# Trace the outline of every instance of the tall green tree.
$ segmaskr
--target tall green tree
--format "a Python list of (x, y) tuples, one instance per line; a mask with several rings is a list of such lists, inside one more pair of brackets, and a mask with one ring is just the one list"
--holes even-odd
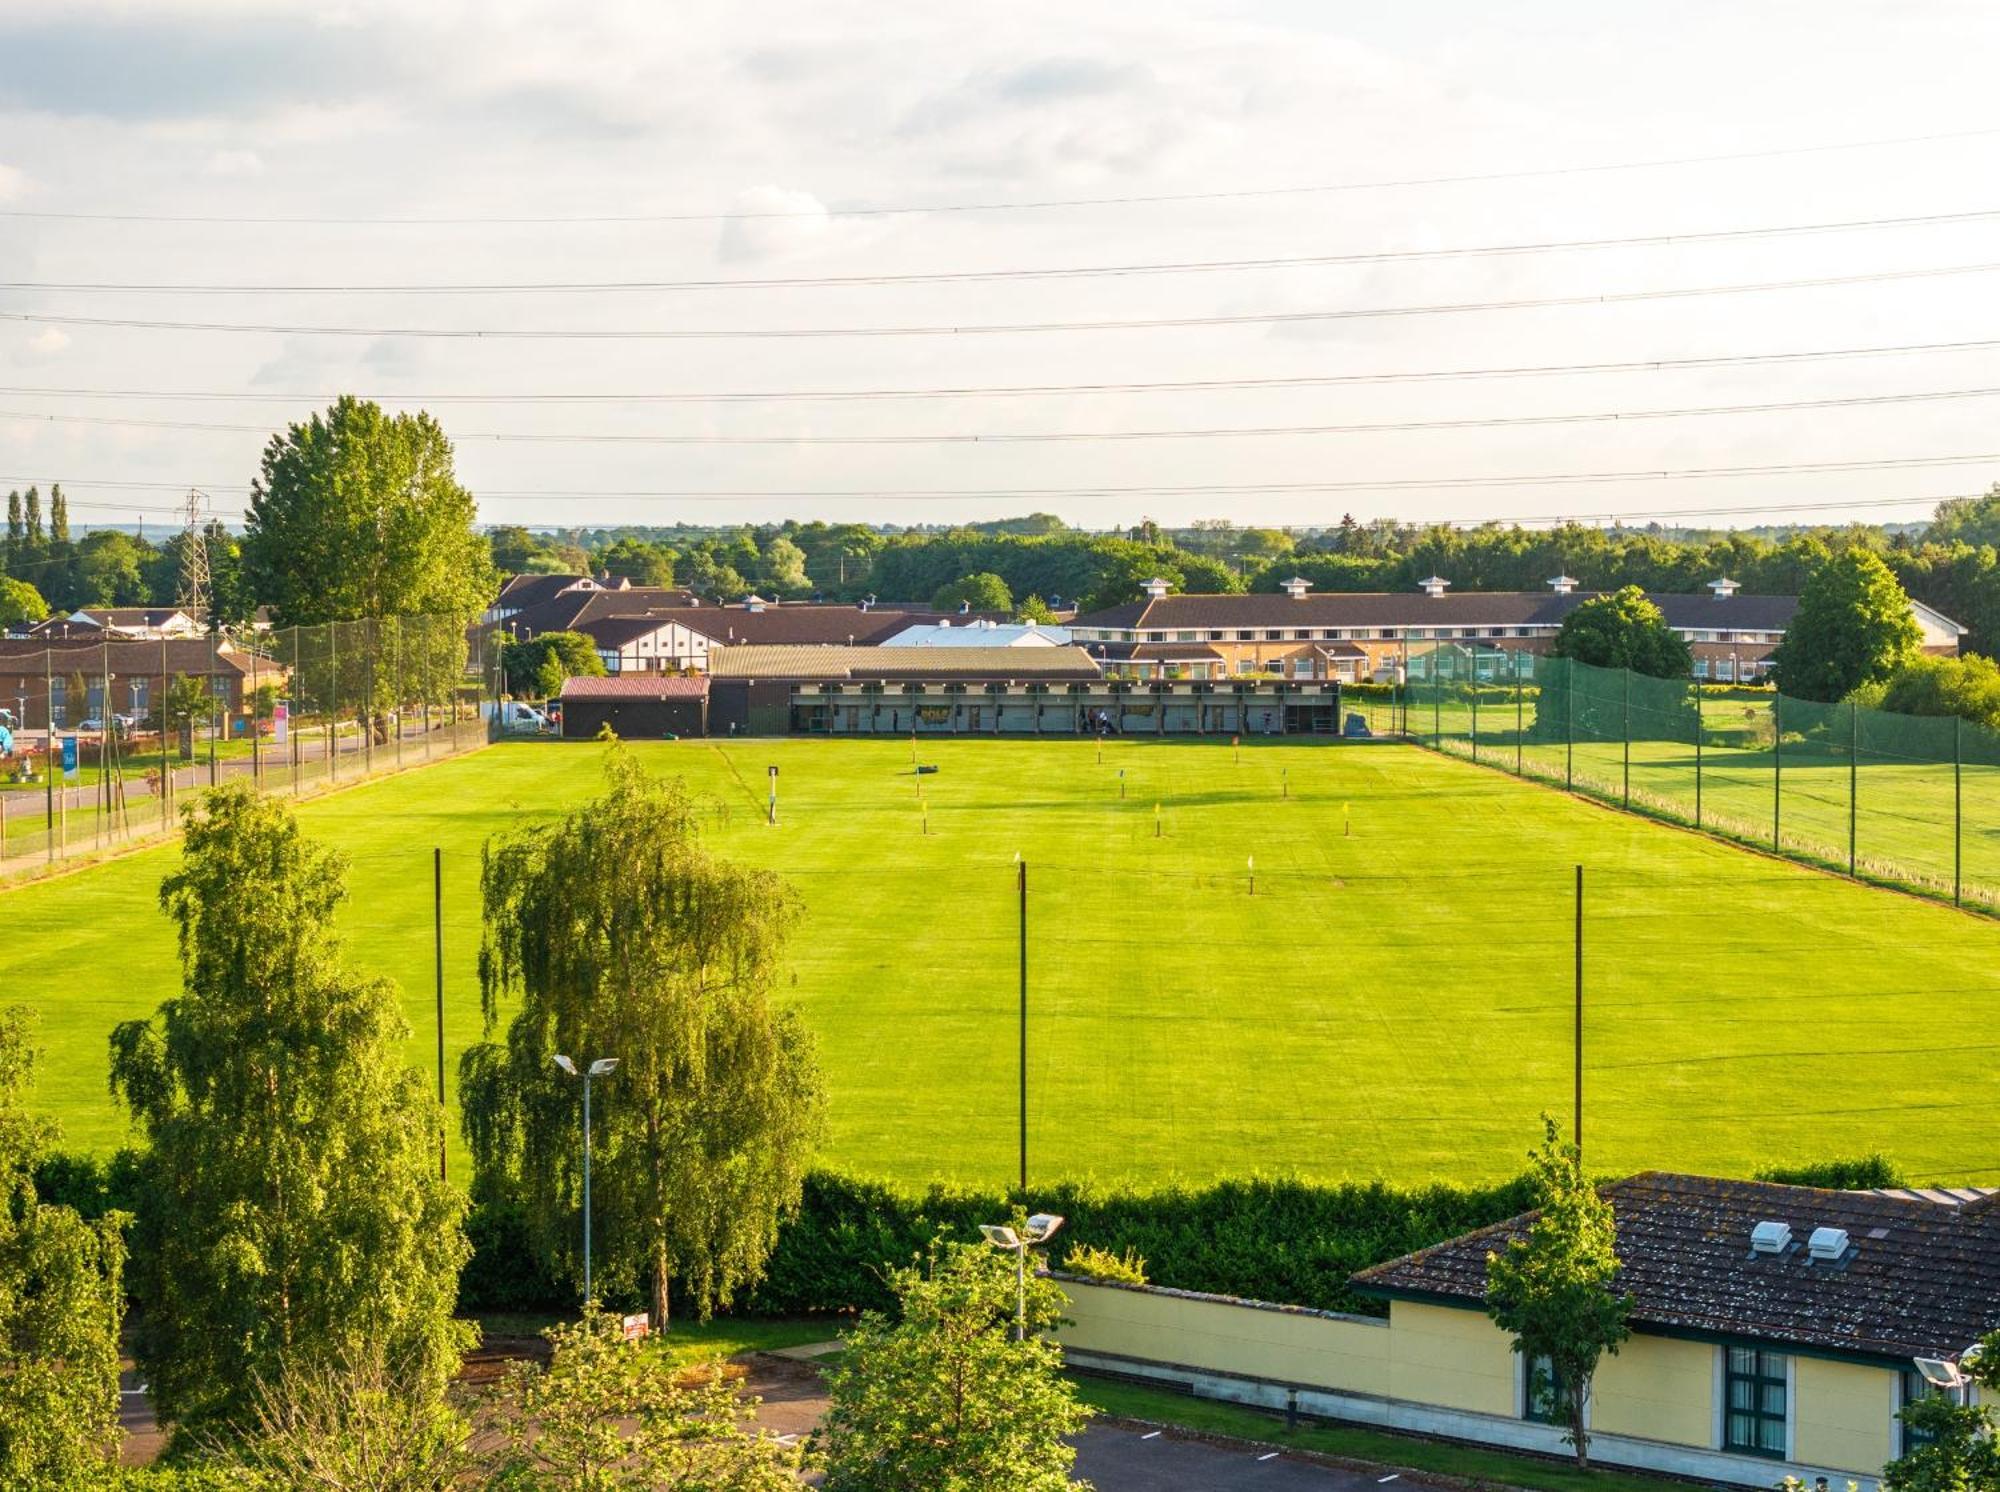
[(576, 676), (597, 677), (607, 673), (594, 641), (585, 634), (568, 631), (550, 631), (528, 639), (508, 642), (502, 650), (502, 664), (507, 690), (515, 695), (548, 698), (559, 694), (565, 679)]
[(1688, 641), (1670, 628), (1662, 611), (1636, 586), (1625, 586), (1614, 593), (1592, 597), (1578, 604), (1565, 617), (1551, 646), (1552, 654), (1602, 668), (1621, 668), (1659, 678), (1688, 678), (1693, 668)]
[(37, 623), (49, 615), (49, 606), (36, 587), (26, 581), (0, 576), (0, 627), (22, 622)]
[(19, 1006), (0, 1010), (0, 1489), (9, 1492), (92, 1486), (115, 1466), (118, 1431), (119, 1330), (124, 1306), (122, 1218), (115, 1213), (94, 1224), (84, 1222), (73, 1209), (39, 1201), (33, 1181), (34, 1168), (52, 1137), (51, 1126), (24, 1111), (33, 1066), (30, 1014)]
[(441, 427), (426, 413), (388, 415), (375, 403), (344, 396), (328, 409), (270, 439), (252, 489), (242, 547), (244, 573), (254, 601), (272, 606), (284, 626), (398, 616), (443, 616), (469, 626), (493, 595), (496, 582), (486, 539), (476, 531), (474, 497), (455, 477), (452, 448)]
[(1921, 634), (1909, 597), (1883, 559), (1868, 549), (1851, 548), (1833, 557), (1812, 573), (1801, 590), (1798, 609), (1772, 657), (1780, 690), (1797, 697), (1819, 701), (1838, 701), (1866, 682), (1885, 679), (1920, 655)]
[(948, 1246), (928, 1272), (914, 1267), (898, 1270), (891, 1280), (900, 1306), (894, 1318), (870, 1311), (848, 1336), (842, 1361), (827, 1375), (831, 1404), (813, 1441), (811, 1459), (825, 1471), (825, 1492), (978, 1492), (1002, 1486), (1012, 1492), (1048, 1492), (1080, 1486), (1070, 1477), (1076, 1450), (1066, 1441), (1086, 1424), (1090, 1414), (1062, 1373), (1061, 1348), (1041, 1334), (1057, 1321), (1064, 1302), (1060, 1287), (1043, 1277), (1027, 1282), (1027, 1340), (1015, 1340), (1016, 1282), (1012, 1260), (980, 1244)]
[(760, 570), (760, 580), (768, 588), (779, 594), (800, 592), (810, 589), (812, 583), (808, 573), (805, 552), (796, 542), (782, 535), (773, 538), (763, 549)]
[(259, 1385), (375, 1354), (396, 1368), (402, 1392), (435, 1398), (455, 1369), (467, 1332), (452, 1318), (459, 1270), (469, 1253), (461, 1226), (463, 1198), (436, 1174), (444, 1116), (403, 1055), (409, 1034), (393, 984), (348, 971), (333, 920), (344, 894), (344, 861), (303, 836), (288, 804), (230, 784), (185, 809), (183, 864), (161, 884), (160, 903), (178, 928), (183, 990), (151, 1020), (122, 1023), (111, 1036), (111, 1083), (149, 1139), (133, 1262), (134, 1295), (145, 1305), (136, 1348), (162, 1419), (200, 1434), (241, 1435), (254, 1423)]
[(482, 878), (485, 926), (479, 966), (488, 1031), (495, 1029), (503, 997), (521, 998), (504, 1046), (489, 1041), (466, 1053), (461, 1072), (462, 1109), (481, 1195), (517, 1199), (549, 1254), (573, 1265), (580, 1194), (577, 1085), (553, 1064), (558, 1053), (582, 1062), (615, 1056), (623, 1065), (599, 1086), (593, 1196), (605, 1287), (646, 1291), (657, 1324), (667, 1322), (670, 1285), (703, 1316), (761, 1277), (781, 1217), (799, 1201), (804, 1173), (823, 1128), (823, 1098), (812, 1040), (797, 1012), (772, 1003), (785, 942), (800, 909), (792, 889), (769, 871), (739, 867), (708, 854), (698, 842), (695, 805), (681, 781), (653, 781), (622, 747), (607, 757), (608, 792), (551, 827), (541, 825), (488, 844)]
[(1514, 1349), (1551, 1380), (1544, 1387), (1561, 1405), (1566, 1441), (1574, 1447), (1578, 1467), (1587, 1467), (1589, 1438), (1585, 1412), (1594, 1375), (1605, 1352), (1614, 1354), (1629, 1334), (1630, 1297), (1618, 1292), (1615, 1220), (1610, 1206), (1583, 1174), (1577, 1147), (1562, 1142), (1555, 1121), (1545, 1118), (1545, 1142), (1530, 1153), (1530, 1171), (1540, 1207), (1524, 1238), (1512, 1240), (1503, 1251), (1488, 1253), (1486, 1299), (1492, 1320), (1512, 1336)]
[(997, 574), (982, 572), (965, 576), (937, 590), (931, 598), (932, 607), (941, 611), (957, 610), (962, 606), (974, 612), (1010, 612), (1013, 606), (1012, 593), (1005, 580)]

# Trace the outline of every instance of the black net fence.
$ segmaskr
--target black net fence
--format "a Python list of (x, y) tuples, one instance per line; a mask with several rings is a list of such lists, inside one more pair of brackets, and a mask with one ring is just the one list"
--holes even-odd
[(313, 627), (225, 629), (215, 633), (124, 633), (44, 644), (28, 638), (0, 642), (0, 874), (86, 856), (172, 831), (179, 802), (227, 780), (298, 796), (475, 748), (489, 738), (483, 701), (491, 687), (488, 636), (451, 618), (414, 617), (342, 622)]
[(1506, 648), (1441, 642), (1411, 654), (1400, 712), (1405, 735), (1436, 750), (1546, 782), (1616, 805), (1850, 874), (1952, 900), (2000, 910), (2000, 733), (1954, 718), (1899, 715), (1850, 704), (1800, 700), (1762, 688), (1659, 678)]

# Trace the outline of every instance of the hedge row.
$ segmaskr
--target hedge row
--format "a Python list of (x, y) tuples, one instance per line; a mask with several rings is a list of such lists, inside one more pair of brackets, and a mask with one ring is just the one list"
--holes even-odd
[[(783, 1226), (764, 1280), (741, 1306), (752, 1312), (776, 1315), (835, 1313), (889, 1306), (886, 1271), (920, 1256), (935, 1237), (974, 1240), (978, 1224), (1005, 1221), (1018, 1203), (1068, 1219), (1051, 1251), (1058, 1262), (1067, 1247), (1080, 1244), (1142, 1256), (1154, 1284), (1337, 1310), (1379, 1314), (1382, 1305), (1351, 1290), (1350, 1276), (1369, 1266), (1512, 1216), (1532, 1205), (1525, 1179), (1484, 1186), (1246, 1180), (1141, 1192), (1063, 1183), (1020, 1198), (1004, 1192), (938, 1188), (916, 1193), (818, 1171), (809, 1176), (799, 1212)], [(570, 1290), (537, 1259), (519, 1214), (504, 1206), (481, 1206), (467, 1220), (474, 1253), (462, 1279), (461, 1306), (468, 1311), (526, 1310), (569, 1299)], [(139, 1159), (126, 1150), (105, 1161), (62, 1154), (45, 1161), (36, 1178), (43, 1200), (73, 1205), (90, 1217), (143, 1206)], [(1834, 1189), (1901, 1185), (1895, 1169), (1878, 1155), (1762, 1172), (1758, 1178)]]

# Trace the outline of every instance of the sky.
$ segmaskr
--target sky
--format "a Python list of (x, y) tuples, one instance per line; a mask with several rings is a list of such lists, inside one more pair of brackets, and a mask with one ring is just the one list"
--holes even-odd
[[(2000, 476), (2000, 131), (1987, 108), (2000, 9), (1968, 0), (1606, 4), (1095, 3), (731, 4), (517, 0), (7, 0), (0, 21), (0, 486), (62, 483), (77, 521), (167, 525), (191, 485), (234, 520), (269, 435), (346, 391), (438, 415), (487, 522), (571, 525), (807, 519), (936, 524), (1044, 510), (1089, 527), (1216, 519), (1296, 526), (1356, 519), (1754, 522), (1915, 518)], [(1020, 272), (1220, 263), (1237, 267), (1048, 278)], [(1955, 220), (1718, 239), (1712, 235), (1908, 218)], [(1525, 368), (1522, 376), (1394, 378)], [(1786, 354), (1922, 349), (1833, 359)]]

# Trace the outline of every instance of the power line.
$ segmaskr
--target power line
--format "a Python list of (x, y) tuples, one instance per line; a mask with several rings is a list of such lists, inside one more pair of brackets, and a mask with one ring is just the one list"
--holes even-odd
[[(479, 495), (494, 500), (601, 501), (615, 499), (664, 499), (690, 501), (771, 499), (865, 501), (1017, 499), (1308, 494), (1371, 491), (1445, 490), (1631, 481), (1704, 480), (1722, 478), (1969, 466), (2000, 462), (2000, 452), (1971, 454), (1691, 468), (1291, 482), (1155, 484), (957, 489), (799, 489), (486, 489)], [(122, 480), (92, 481), (68, 478), (64, 485), (137, 490), (184, 490), (189, 483)], [(244, 483), (195, 483), (206, 491), (249, 491)], [(37, 482), (45, 477), (0, 477), (0, 482)], [(1829, 502), (1827, 508), (1857, 506), (1861, 503)], [(1772, 505), (1756, 504), (1744, 511), (1762, 511)]]
[(822, 209), (777, 209), (722, 212), (563, 215), (299, 216), (247, 216), (18, 209), (0, 209), (0, 218), (64, 221), (226, 225), (407, 226), (497, 225), (540, 226), (669, 223), (724, 223), (775, 219), (980, 213), (1241, 200), (1538, 179), (1774, 159), (1984, 138), (2000, 133), (2000, 128), (1989, 128), (1664, 158), (1318, 184), (1169, 193), (921, 204), (864, 204)]
[[(386, 403), (477, 404), (750, 403), (800, 401), (884, 401), (1250, 390), (1669, 371), (1980, 351), (2000, 348), (2000, 338), (1962, 341), (1606, 362), (1174, 381), (910, 388), (778, 390), (774, 391), (515, 393), (414, 392), (380, 393), (369, 396)], [(331, 402), (337, 392), (268, 394), (154, 389), (105, 389), (0, 387), (0, 396), (288, 404)]]
[(421, 283), (324, 283), (0, 281), (0, 292), (220, 295), (434, 295), (644, 293), (706, 290), (828, 288), (1077, 279), (1234, 272), (1685, 245), (1988, 221), (2000, 217), (2000, 208), (1943, 213), (1618, 237), (1280, 257), (799, 277), (662, 280)]
[(560, 329), (320, 326), (307, 324), (214, 322), (84, 316), (43, 312), (0, 311), (0, 320), (30, 324), (195, 332), (470, 340), (689, 340), (859, 338), (1117, 331), (1300, 323), (1627, 303), (1949, 277), (2000, 271), (2000, 262), (1979, 263), (1821, 277), (1551, 297), (1390, 307), (1068, 322), (986, 323), (828, 327), (677, 329)]
[[(998, 445), (1046, 443), (1087, 443), (1224, 438), (1321, 436), (1604, 423), (1896, 405), (2000, 397), (2000, 385), (1957, 389), (1669, 408), (1336, 424), (1075, 431), (829, 435), (745, 435), (595, 432), (528, 433), (508, 431), (454, 431), (453, 441), (490, 441), (495, 443), (726, 446)], [(219, 433), (270, 434), (268, 424), (208, 422), (0, 409), (0, 420)]]

